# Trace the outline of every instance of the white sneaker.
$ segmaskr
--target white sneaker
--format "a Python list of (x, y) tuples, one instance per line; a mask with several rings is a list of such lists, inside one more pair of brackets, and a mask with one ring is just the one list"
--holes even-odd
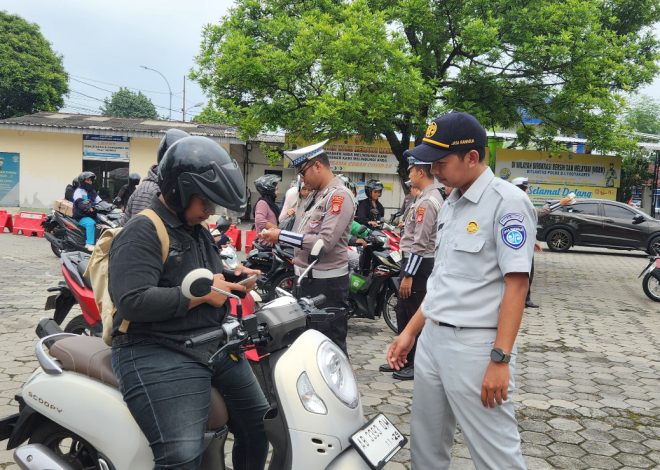
[(85, 247), (86, 250), (90, 252), (92, 252), (93, 251), (95, 246), (94, 245), (86, 244)]

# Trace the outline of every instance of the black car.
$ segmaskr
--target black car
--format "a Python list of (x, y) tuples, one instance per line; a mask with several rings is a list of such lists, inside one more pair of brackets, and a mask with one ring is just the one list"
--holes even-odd
[(566, 251), (573, 245), (593, 246), (609, 248), (646, 251), (650, 254), (660, 253), (660, 221), (653, 218), (637, 209), (621, 203), (608, 200), (594, 199), (579, 199), (573, 204), (559, 207), (547, 215), (539, 217), (537, 229), (537, 240), (546, 241), (551, 251)]

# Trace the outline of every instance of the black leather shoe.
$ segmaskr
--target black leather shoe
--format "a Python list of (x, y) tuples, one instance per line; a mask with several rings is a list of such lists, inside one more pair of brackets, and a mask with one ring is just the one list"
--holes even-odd
[(379, 371), (382, 372), (394, 372), (395, 370), (386, 363), (379, 366)]
[(525, 307), (528, 308), (539, 308), (539, 305), (534, 303), (535, 302), (530, 301), (526, 301), (525, 303)]
[(394, 379), (401, 380), (413, 380), (414, 378), (414, 367), (407, 367), (399, 371), (395, 371), (392, 375)]

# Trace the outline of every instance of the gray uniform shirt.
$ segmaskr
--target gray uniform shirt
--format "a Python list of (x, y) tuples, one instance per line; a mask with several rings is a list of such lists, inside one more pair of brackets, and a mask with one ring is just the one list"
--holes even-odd
[(343, 268), (348, 269), (348, 261), (347, 250), (349, 229), (355, 213), (355, 203), (352, 195), (340, 178), (334, 177), (326, 188), (312, 194), (304, 203), (305, 207), (309, 206), (313, 199), (313, 203), (296, 222), (295, 231), (281, 231), (279, 241), (295, 247), (295, 265), (304, 269), (308, 264), (308, 257), (312, 247), (317, 240), (322, 239), (325, 246), (323, 254), (313, 271), (328, 271)]
[(421, 307), (425, 317), (460, 327), (475, 327), (496, 328), (499, 320), (499, 310), (504, 290), (504, 275), (515, 272), (530, 273), (536, 231), (537, 215), (527, 195), (512, 184), (494, 176), (488, 167), (463, 195), (455, 188), (443, 206), (439, 220), (438, 240), (433, 271), (427, 282), (427, 294)]
[(401, 253), (408, 259), (403, 269), (405, 275), (414, 276), (421, 264), (422, 258), (433, 258), (436, 241), (437, 222), (443, 200), (436, 184), (429, 184), (422, 192), (407, 212), (404, 222), (403, 233), (400, 244)]

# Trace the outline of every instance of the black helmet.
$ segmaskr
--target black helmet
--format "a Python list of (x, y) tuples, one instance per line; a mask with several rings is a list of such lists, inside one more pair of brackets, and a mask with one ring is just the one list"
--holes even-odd
[(170, 129), (166, 131), (165, 136), (161, 140), (158, 148), (157, 155), (157, 163), (160, 163), (167, 150), (178, 140), (185, 137), (189, 137), (190, 135), (184, 131), (177, 129)]
[(272, 174), (267, 174), (260, 177), (255, 180), (255, 187), (262, 197), (269, 196), (275, 196), (275, 191), (278, 184), (281, 180), (279, 176)]
[(129, 184), (137, 185), (140, 183), (141, 177), (138, 173), (130, 173), (128, 178), (129, 180)]
[(96, 176), (93, 172), (89, 171), (84, 171), (78, 176), (77, 180), (80, 186), (81, 185), (82, 185), (86, 179), (91, 179), (93, 183), (96, 177)]
[(245, 182), (236, 162), (222, 147), (215, 142), (205, 137), (189, 136), (178, 140), (168, 149), (159, 166), (159, 185), (164, 199), (169, 207), (179, 213), (187, 209), (191, 196), (196, 194), (232, 211), (244, 213), (246, 206)]
[(367, 197), (371, 197), (372, 190), (373, 191), (382, 191), (384, 187), (381, 181), (373, 179), (372, 179), (368, 181), (367, 182), (365, 186), (365, 192), (367, 196)]
[(226, 217), (222, 216), (217, 219), (215, 227), (218, 231), (223, 232), (225, 232), (230, 228), (231, 224), (229, 220)]

